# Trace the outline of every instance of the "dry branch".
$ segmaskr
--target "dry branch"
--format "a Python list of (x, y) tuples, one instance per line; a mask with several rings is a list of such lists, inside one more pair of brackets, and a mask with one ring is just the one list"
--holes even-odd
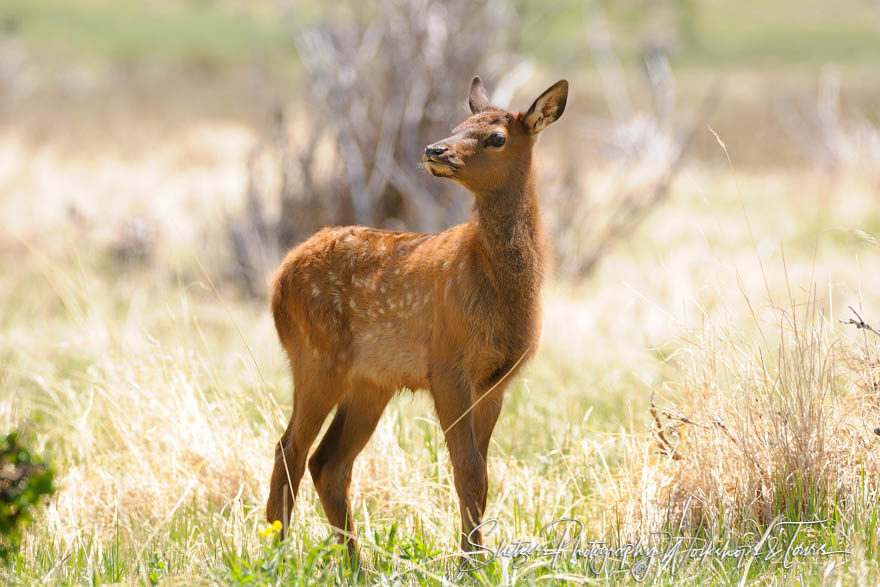
[(858, 313), (852, 306), (847, 306), (856, 317), (856, 319), (850, 318), (847, 320), (839, 320), (840, 323), (850, 325), (855, 325), (857, 329), (863, 329), (871, 332), (879, 336), (880, 336), (880, 331), (877, 330), (870, 325), (866, 323)]

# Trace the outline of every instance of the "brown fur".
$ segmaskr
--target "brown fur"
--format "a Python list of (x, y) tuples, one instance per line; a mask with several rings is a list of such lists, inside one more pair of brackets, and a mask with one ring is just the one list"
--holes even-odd
[[(331, 425), (307, 464), (331, 526), (344, 531), (350, 550), (355, 553), (354, 531), (347, 494), (353, 461), (369, 439), (389, 399), (401, 387), (430, 390), (450, 454), (462, 520), (462, 549), (469, 549), (468, 534), (481, 521), (488, 489), (486, 462), (489, 441), (501, 407), (504, 388), (536, 348), (540, 325), (540, 289), (544, 264), (544, 244), (539, 220), (532, 152), (536, 134), (563, 113), (568, 83), (562, 80), (545, 92), (526, 113), (513, 114), (490, 106), (479, 78), (473, 79), (469, 101), (474, 114), (458, 126), (448, 138), (426, 148), (426, 167), (434, 176), (449, 177), (472, 191), (476, 203), (471, 221), (436, 234), (400, 233), (361, 227), (327, 228), (290, 251), (273, 278), (272, 308), (279, 337), (289, 357), (295, 385), (293, 416), (277, 447), (267, 506), (268, 521), (282, 520), (285, 530), (311, 445), (333, 406), (338, 407)], [(499, 148), (486, 143), (491, 134), (503, 134), (507, 142)], [(478, 531), (470, 539), (480, 541)]]

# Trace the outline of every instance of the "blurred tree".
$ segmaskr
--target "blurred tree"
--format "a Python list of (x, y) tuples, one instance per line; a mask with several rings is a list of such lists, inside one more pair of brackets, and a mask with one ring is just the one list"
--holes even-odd
[[(244, 212), (227, 222), (234, 255), (233, 274), (251, 296), (265, 294), (265, 276), (273, 272), (281, 253), (326, 225), (358, 224), (423, 232), (438, 231), (464, 219), (472, 200), (452, 182), (426, 181), (418, 176), (424, 146), (448, 134), (450, 124), (467, 114), (464, 90), (475, 73), (481, 75), (494, 92), (492, 102), (505, 108), (517, 87), (529, 79), (534, 67), (516, 51), (523, 41), (523, 20), (540, 7), (534, 2), (495, 0), (476, 5), (466, 0), (382, 0), (372, 3), (343, 0), (320, 12), (312, 24), (293, 29), (296, 45), (306, 71), (304, 85), (308, 98), (296, 112), (277, 109), (271, 134), (250, 158), (250, 179)], [(579, 279), (589, 275), (614, 243), (626, 237), (668, 194), (698, 124), (707, 117), (706, 104), (692, 123), (680, 127), (674, 122), (675, 95), (665, 42), (646, 40), (639, 49), (652, 99), (653, 113), (642, 113), (633, 109), (601, 2), (593, 2), (590, 9), (574, 11), (598, 67), (613, 120), (596, 130), (613, 148), (612, 159), (620, 181), (613, 183), (614, 197), (600, 196), (581, 186), (584, 166), (577, 150), (557, 153), (560, 182), (546, 190), (547, 216), (560, 275)], [(685, 13), (688, 0), (670, 0), (651, 4), (661, 15)], [(261, 181), (260, 163), (268, 151), (278, 171), (276, 182)], [(662, 20), (657, 15), (637, 13), (643, 2), (628, 0), (618, 11), (628, 10), (646, 23)], [(319, 173), (320, 152), (333, 162), (329, 172)], [(301, 14), (302, 6), (295, 1), (287, 6), (293, 21)], [(276, 215), (269, 214), (266, 202), (278, 202)], [(599, 212), (595, 202), (599, 198), (611, 204)], [(577, 114), (571, 110), (572, 127), (578, 127)]]
[[(278, 254), (323, 226), (350, 223), (426, 232), (437, 231), (464, 219), (472, 201), (452, 182), (424, 181), (418, 177), (424, 146), (448, 134), (450, 124), (466, 114), (466, 90), (472, 77), (478, 73), (496, 93), (493, 99), (507, 101), (531, 70), (515, 52), (516, 14), (504, 0), (475, 4), (469, 1), (386, 0), (370, 3), (345, 0), (326, 9), (313, 25), (295, 31), (295, 42), (306, 71), (304, 85), (308, 95), (307, 112), (276, 112), (272, 137), (263, 143), (251, 159), (251, 178), (244, 218), (232, 218), (229, 225), (238, 273), (251, 293), (263, 292), (264, 276), (277, 261)], [(271, 150), (281, 169), (276, 194), (263, 194), (258, 168), (261, 151)], [(316, 174), (317, 146), (329, 142), (335, 164), (329, 174)], [(278, 218), (270, 218), (265, 201), (280, 201)], [(296, 2), (289, 4), (290, 18), (295, 21), (302, 7)], [(289, 118), (297, 124), (295, 141), (289, 139)]]

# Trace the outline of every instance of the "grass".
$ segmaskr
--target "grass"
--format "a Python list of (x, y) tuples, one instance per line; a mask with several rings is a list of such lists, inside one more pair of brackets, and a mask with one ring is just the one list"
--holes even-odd
[(873, 24), (879, 15), (877, 7), (854, 1), (838, 5), (831, 11), (826, 4), (818, 1), (798, 2), (786, 1), (769, 4), (752, 0), (741, 2), (716, 2), (700, 3), (695, 6), (694, 28), (696, 37), (691, 50), (682, 55), (682, 61), (705, 66), (716, 63), (753, 68), (757, 66), (780, 67), (814, 66), (834, 63), (842, 65), (875, 61), (880, 51), (877, 28)]
[[(638, 2), (600, 2), (616, 47), (625, 65), (638, 66), (644, 46), (653, 42), (665, 44), (671, 55), (672, 64), (678, 69), (721, 71), (753, 70), (763, 68), (774, 70), (811, 69), (831, 63), (843, 66), (866, 66), (876, 61), (880, 47), (875, 23), (879, 15), (877, 8), (855, 0), (849, 0), (831, 10), (826, 4), (816, 0), (798, 2), (786, 0), (771, 3), (749, 0), (740, 2), (672, 0), (648, 5)], [(586, 24), (592, 13), (588, 6), (575, 0), (555, 0), (541, 4), (540, 9), (528, 12), (524, 29), (525, 45), (549, 65), (577, 61), (580, 56), (591, 54), (586, 35)]]
[[(308, 475), (304, 478), (289, 540), (280, 543), (262, 519), (274, 447), (291, 411), (290, 379), (265, 302), (243, 299), (224, 273), (223, 214), (237, 205), (246, 185), (243, 162), (258, 135), (241, 120), (207, 114), (169, 119), (163, 107), (120, 97), (111, 112), (80, 119), (71, 110), (11, 102), (0, 143), (0, 431), (21, 428), (58, 471), (58, 493), (26, 530), (20, 551), (0, 572), (3, 584), (62, 583), (454, 583), (634, 582), (644, 574), (653, 583), (872, 583), (878, 581), (877, 387), (879, 338), (837, 323), (851, 304), (871, 323), (880, 322), (880, 283), (876, 246), (854, 231), (878, 235), (876, 168), (854, 164), (835, 175), (803, 166), (738, 166), (754, 127), (744, 124), (739, 144), (713, 123), (730, 148), (730, 165), (690, 164), (675, 182), (670, 200), (609, 254), (589, 283), (547, 283), (541, 352), (509, 390), (490, 451), (488, 517), (500, 523), (486, 544), (498, 553), (484, 568), (460, 576), (457, 557), (458, 506), (443, 438), (426, 395), (404, 393), (394, 398), (354, 470), (351, 497), (365, 565), (356, 577), (336, 545)], [(176, 36), (156, 59), (232, 63), (275, 50), (275, 25), (259, 8), (240, 14), (224, 3), (149, 4), (118, 3), (7, 2), (2, 9), (21, 16), (19, 34), (48, 51), (71, 52), (85, 59), (153, 59), (151, 35), (160, 29)], [(722, 68), (753, 58), (789, 8), (768, 7), (760, 26), (739, 33), (748, 4), (711, 5), (697, 14), (727, 57), (714, 55)], [(145, 260), (126, 264), (115, 252), (131, 218), (145, 222), (157, 235)], [(565, 517), (583, 524), (582, 542), (565, 546), (565, 556), (512, 556), (515, 547), (564, 541), (564, 527), (546, 525)], [(852, 35), (854, 63), (872, 51), (861, 23), (844, 15), (805, 40)], [(541, 189), (559, 189), (555, 159), (580, 136), (574, 133), (543, 142)], [(669, 556), (608, 552), (604, 568), (590, 555), (588, 539), (617, 547), (639, 539)], [(602, 187), (614, 172), (595, 165), (579, 180), (585, 192)], [(779, 548), (789, 544), (850, 553), (797, 556), (791, 566)], [(210, 38), (228, 26), (229, 44)], [(798, 528), (778, 523), (828, 521)], [(568, 117), (584, 116), (574, 100)], [(801, 52), (805, 63), (824, 54)], [(806, 5), (806, 20), (822, 17)], [(726, 121), (741, 125), (740, 109)], [(706, 131), (708, 149), (718, 142)]]
[(241, 66), (253, 61), (289, 60), (292, 53), (292, 44), (276, 11), (251, 7), (243, 4), (234, 9), (231, 4), (188, 1), (139, 2), (132, 0), (9, 0), (0, 9), (0, 21), (9, 32), (22, 38), (32, 50), (44, 55), (61, 56), (66, 62), (142, 64), (156, 63), (165, 64), (181, 63), (213, 67)]
[[(199, 0), (167, 0), (145, 3), (132, 0), (7, 0), (0, 8), (0, 26), (23, 39), (30, 49), (45, 56), (94, 64), (119, 63), (129, 64), (180, 63), (220, 68), (260, 63), (276, 66), (295, 59), (289, 29), (306, 25), (327, 10), (318, 3), (297, 3), (293, 18), (286, 17), (279, 5), (271, 2), (206, 2)], [(675, 65), (713, 70), (764, 67), (817, 67), (832, 61), (840, 65), (871, 66), (880, 54), (876, 25), (878, 9), (858, 0), (846, 0), (831, 9), (821, 1), (796, 2), (789, 0), (769, 4), (752, 0), (741, 2), (695, 2), (678, 0), (648, 6), (638, 2), (604, 2), (604, 10), (616, 39), (634, 39), (618, 43), (621, 54), (626, 63), (637, 66), (643, 38), (670, 38)], [(550, 2), (514, 2), (523, 15), (523, 27), (518, 33), (525, 51), (547, 65), (576, 62), (579, 69), (590, 61), (583, 17), (591, 13), (577, 0), (554, 0)]]
[[(858, 209), (871, 219), (858, 178), (827, 183), (790, 176), (690, 171), (678, 182), (674, 202), (650, 219), (586, 286), (548, 285), (542, 352), (510, 390), (491, 451), (489, 511), (501, 524), (486, 544), (497, 549), (503, 539), (559, 542), (563, 528), (544, 525), (565, 517), (582, 522), (585, 538), (619, 544), (642, 538), (679, 557), (610, 559), (607, 573), (594, 576), (585, 553), (572, 557), (499, 557), (465, 577), (456, 575), (457, 504), (442, 435), (425, 396), (404, 394), (394, 399), (353, 473), (352, 496), (365, 565), (355, 577), (332, 538), (311, 483), (305, 480), (293, 519), (294, 537), (282, 544), (264, 530), (263, 511), (273, 446), (290, 413), (289, 378), (264, 304), (241, 299), (216, 273), (220, 258), (174, 239), (159, 248), (152, 264), (122, 265), (97, 236), (60, 219), (50, 239), (35, 233), (0, 256), (2, 386), (0, 427), (25, 429), (58, 470), (58, 494), (27, 531), (19, 554), (0, 573), (3, 583), (202, 582), (283, 584), (293, 582), (510, 583), (588, 579), (615, 584), (645, 570), (652, 582), (735, 582), (742, 576), (767, 583), (873, 580), (878, 576), (875, 405), (877, 342), (833, 323), (846, 303), (861, 303), (866, 319), (877, 306), (877, 275), (859, 270), (877, 251), (863, 240), (822, 237), (829, 226), (859, 226)], [(775, 520), (831, 520), (796, 535), (791, 527), (776, 527), (761, 556), (700, 557), (691, 540), (754, 546)], [(790, 568), (767, 545), (790, 542), (851, 553), (799, 558)], [(672, 417), (659, 419), (681, 459), (664, 458), (649, 400), (653, 392)], [(218, 300), (194, 261), (201, 254), (224, 296)], [(825, 221), (819, 224), (810, 206), (822, 202)], [(688, 537), (685, 544), (652, 532)], [(117, 162), (140, 170), (138, 160)]]

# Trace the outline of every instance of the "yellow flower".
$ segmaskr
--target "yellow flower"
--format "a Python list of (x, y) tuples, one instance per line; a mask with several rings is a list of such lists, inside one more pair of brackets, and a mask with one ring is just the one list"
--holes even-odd
[(264, 537), (273, 537), (277, 534), (280, 533), (283, 528), (282, 522), (276, 519), (272, 524), (268, 524), (259, 530), (260, 535)]

